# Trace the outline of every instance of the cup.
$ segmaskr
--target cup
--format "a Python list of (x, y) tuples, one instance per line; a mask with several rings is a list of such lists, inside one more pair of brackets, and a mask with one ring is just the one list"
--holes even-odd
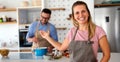
[(34, 49), (34, 54), (37, 56), (41, 56), (46, 55), (47, 51), (47, 47), (41, 47)]

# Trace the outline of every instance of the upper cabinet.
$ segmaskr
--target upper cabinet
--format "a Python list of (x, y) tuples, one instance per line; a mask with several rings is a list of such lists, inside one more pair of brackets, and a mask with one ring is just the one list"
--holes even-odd
[(17, 16), (18, 22), (19, 25), (25, 24), (29, 24), (34, 21), (36, 21), (39, 17), (40, 14), (39, 14), (42, 8), (43, 7), (38, 6), (40, 7), (25, 7), (17, 8), (17, 12), (18, 18)]

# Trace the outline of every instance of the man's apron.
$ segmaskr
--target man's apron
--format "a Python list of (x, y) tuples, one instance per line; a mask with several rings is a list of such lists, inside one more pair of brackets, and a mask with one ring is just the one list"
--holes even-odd
[[(38, 28), (40, 25), (40, 23), (38, 23), (36, 28), (35, 37), (36, 37), (38, 42), (33, 42), (32, 48), (35, 49), (35, 48), (44, 47), (48, 47), (52, 46), (46, 39), (42, 38), (42, 37), (39, 32)], [(47, 24), (47, 30), (49, 30), (49, 26)]]
[(70, 62), (97, 62), (96, 58), (93, 51), (92, 46), (93, 42), (91, 41), (90, 40), (88, 36), (88, 41), (83, 41), (77, 40), (76, 42), (75, 37), (78, 29), (76, 29), (75, 33), (71, 42), (70, 43), (69, 48), (70, 58)]

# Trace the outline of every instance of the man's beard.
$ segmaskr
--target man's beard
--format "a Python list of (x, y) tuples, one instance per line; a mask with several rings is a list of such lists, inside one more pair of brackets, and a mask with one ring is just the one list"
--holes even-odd
[(45, 22), (39, 21), (43, 24), (47, 24), (49, 22), (47, 21), (43, 21)]

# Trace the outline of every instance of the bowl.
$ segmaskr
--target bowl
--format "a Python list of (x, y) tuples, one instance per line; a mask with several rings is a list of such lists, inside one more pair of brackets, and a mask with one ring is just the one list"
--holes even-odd
[(0, 53), (2, 56), (3, 57), (7, 57), (9, 53), (9, 50), (7, 49), (0, 49)]
[(47, 60), (51, 60), (52, 58), (52, 56), (48, 55), (43, 55), (43, 59)]
[(47, 51), (47, 47), (41, 47), (34, 49), (34, 54), (37, 56), (41, 56), (46, 55)]

